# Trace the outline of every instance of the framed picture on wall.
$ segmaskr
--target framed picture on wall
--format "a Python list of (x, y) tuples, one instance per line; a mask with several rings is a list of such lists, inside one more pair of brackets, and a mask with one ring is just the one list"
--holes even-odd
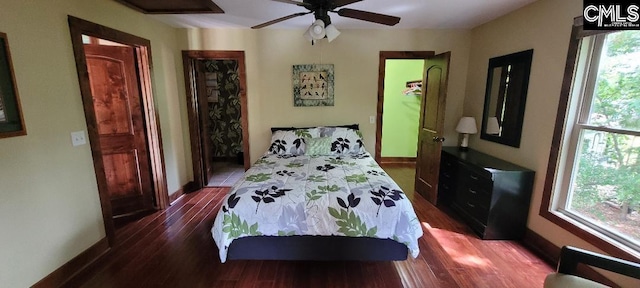
[(304, 64), (302, 65), (293, 65), (293, 84), (294, 106), (334, 106), (334, 64)]
[(23, 119), (18, 93), (12, 64), (10, 56), (10, 52), (6, 33), (0, 32), (0, 138), (3, 138), (15, 136), (26, 135), (26, 130)]

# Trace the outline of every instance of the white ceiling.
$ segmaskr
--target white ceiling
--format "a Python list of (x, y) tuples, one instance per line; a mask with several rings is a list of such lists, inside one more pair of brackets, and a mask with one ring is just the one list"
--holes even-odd
[[(459, 28), (464, 29), (474, 27), (492, 20), (533, 2), (537, 0), (390, 0), (366, 0), (343, 7), (401, 17), (401, 21), (393, 28), (408, 29), (424, 28), (435, 29)], [(267, 0), (212, 0), (224, 10), (226, 14), (194, 14), (154, 15), (150, 16), (175, 27), (188, 28), (248, 28), (264, 22), (299, 12), (306, 12), (306, 8), (295, 5)], [(389, 27), (384, 25), (343, 17), (330, 12), (331, 21), (339, 29), (383, 29)], [(303, 29), (309, 26), (314, 20), (313, 13), (281, 22), (262, 29)]]

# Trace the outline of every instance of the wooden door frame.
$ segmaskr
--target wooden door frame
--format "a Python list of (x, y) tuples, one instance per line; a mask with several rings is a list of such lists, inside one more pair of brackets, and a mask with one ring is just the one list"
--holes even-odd
[(195, 60), (212, 59), (221, 60), (225, 59), (238, 61), (240, 94), (242, 136), (243, 140), (244, 166), (245, 170), (249, 168), (250, 164), (250, 160), (248, 122), (248, 113), (246, 76), (245, 55), (244, 51), (183, 50), (182, 50), (187, 103), (187, 110), (189, 122), (190, 139), (192, 155), (192, 160), (195, 188), (196, 190), (206, 186), (202, 161), (203, 155), (201, 141), (200, 119), (199, 106), (195, 89), (196, 85), (196, 79), (192, 71), (196, 70), (193, 64)]
[(107, 183), (99, 140), (98, 128), (93, 102), (82, 35), (90, 36), (128, 45), (134, 49), (140, 91), (141, 103), (144, 118), (150, 164), (152, 184), (154, 189), (155, 207), (163, 209), (169, 206), (169, 202), (159, 121), (158, 113), (153, 100), (151, 69), (152, 69), (150, 41), (146, 39), (81, 19), (69, 15), (68, 18), (80, 89), (82, 97), (95, 172), (104, 221), (105, 229), (109, 244), (112, 248), (115, 244), (115, 229)]
[(404, 59), (421, 59), (426, 60), (427, 58), (435, 55), (435, 51), (380, 51), (379, 56), (378, 101), (377, 99), (376, 131), (375, 154), (375, 162), (381, 163), (382, 158), (381, 155), (381, 148), (383, 117), (384, 95), (384, 85), (386, 69), (386, 60), (391, 59), (401, 60)]

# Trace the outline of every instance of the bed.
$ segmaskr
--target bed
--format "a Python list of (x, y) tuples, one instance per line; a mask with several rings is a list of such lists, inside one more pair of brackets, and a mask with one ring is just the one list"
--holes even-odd
[(231, 189), (225, 197), (212, 227), (212, 234), (223, 263), (228, 259), (315, 260), (405, 260), (410, 253), (414, 258), (419, 254), (418, 240), (422, 235), (422, 229), (411, 204), (397, 184), (385, 173), (364, 148), (357, 126), (274, 129), (272, 135), (272, 143), (268, 150)]

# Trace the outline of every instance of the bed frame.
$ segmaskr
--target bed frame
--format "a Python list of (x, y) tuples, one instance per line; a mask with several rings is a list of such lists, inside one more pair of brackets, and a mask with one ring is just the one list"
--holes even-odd
[(407, 246), (393, 240), (364, 237), (324, 236), (252, 236), (236, 239), (230, 245), (227, 256), (227, 260), (299, 260), (322, 261), (399, 261), (407, 259), (408, 251)]

